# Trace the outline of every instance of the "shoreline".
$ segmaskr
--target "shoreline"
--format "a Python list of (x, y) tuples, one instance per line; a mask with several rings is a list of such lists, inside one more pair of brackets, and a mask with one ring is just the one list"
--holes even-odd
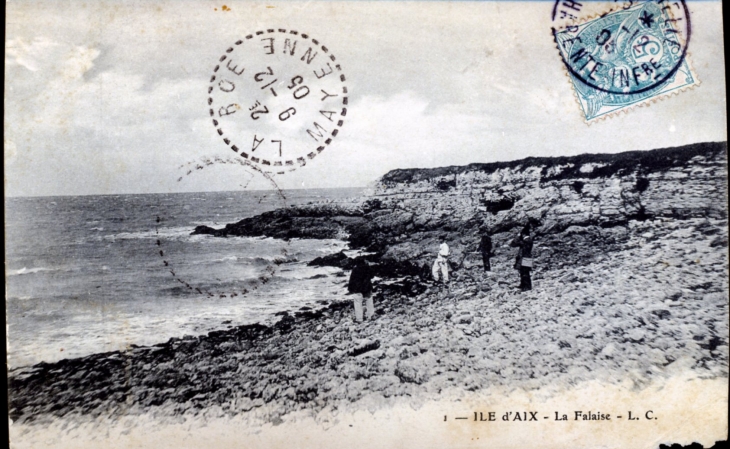
[[(31, 367), (39, 363), (53, 363), (61, 360), (125, 350), (131, 345), (150, 346), (161, 343), (172, 337), (195, 336), (240, 325), (255, 324), (272, 325), (278, 318), (273, 314), (285, 310), (293, 313), (304, 306), (321, 307), (321, 300), (336, 299), (336, 293), (347, 279), (341, 269), (333, 267), (306, 266), (310, 259), (346, 248), (346, 242), (338, 240), (314, 241), (291, 241), (291, 256), (265, 255), (260, 257), (231, 248), (216, 251), (216, 255), (207, 257), (213, 269), (223, 274), (237, 270), (248, 272), (242, 278), (218, 278), (238, 280), (238, 286), (247, 287), (249, 280), (257, 279), (256, 271), (263, 272), (265, 266), (277, 266), (277, 271), (271, 282), (236, 298), (219, 298), (217, 293), (229, 293), (226, 288), (200, 282), (193, 276), (182, 276), (194, 286), (205, 286), (217, 296), (213, 300), (196, 292), (192, 294), (172, 279), (166, 268), (154, 266), (146, 273), (154, 272), (156, 284), (146, 292), (142, 283), (136, 295), (114, 293), (115, 280), (106, 280), (107, 292), (99, 297), (93, 288), (101, 282), (92, 284), (85, 272), (78, 281), (76, 272), (58, 273), (70, 277), (68, 282), (91, 285), (88, 301), (102, 309), (97, 315), (89, 314), (84, 301), (70, 301), (62, 307), (57, 307), (53, 296), (28, 296), (30, 301), (11, 296), (9, 305), (11, 338), (7, 361), (13, 370)], [(286, 243), (266, 237), (233, 238), (226, 242), (207, 236), (196, 236), (190, 245), (247, 245), (246, 240), (257, 241), (256, 246), (286, 247)], [(48, 323), (44, 320), (44, 302), (63, 312), (64, 321), (54, 320)], [(134, 239), (143, 245), (154, 240)], [(44, 327), (37, 336), (36, 324)], [(24, 283), (37, 281), (29, 276)], [(193, 227), (189, 226), (183, 240)], [(189, 273), (196, 269), (192, 264)], [(19, 316), (27, 313), (29, 318)]]
[[(649, 294), (657, 276), (672, 278), (675, 272), (655, 268), (645, 273), (635, 269), (622, 287), (604, 281), (588, 292), (571, 286), (592, 271), (609, 277), (632, 267), (625, 262), (632, 251), (652, 252), (652, 246), (630, 247), (583, 266), (536, 270), (532, 292), (516, 291), (517, 275), (512, 266), (512, 249), (499, 244), (491, 274), (485, 274), (478, 262), (467, 263), (454, 273), (450, 287), (429, 284), (426, 292), (408, 297), (400, 285), (379, 284), (375, 297), (376, 318), (372, 323), (354, 324), (351, 301), (337, 301), (321, 309), (282, 313), (275, 326), (249, 325), (184, 339), (173, 339), (157, 345), (46, 364), (10, 373), (11, 418), (19, 423), (40, 424), (59, 417), (87, 422), (104, 416), (114, 418), (154, 411), (165, 416), (195, 415), (214, 407), (224, 415), (252, 413), (264, 406), (273, 411), (264, 421), (297, 412), (355, 410), (367, 402), (376, 408), (404, 401), (416, 404), (438, 399), (447, 391), (477, 392), (501, 386), (531, 391), (551, 385), (574, 385), (589, 380), (629, 379), (638, 388), (687, 370), (706, 377), (727, 378), (727, 343), (706, 334), (699, 340), (696, 323), (722, 323), (727, 307), (721, 284), (697, 286), (682, 293)], [(670, 252), (685, 246), (667, 229), (664, 245)], [(645, 257), (631, 257), (631, 264), (642, 267)], [(706, 239), (698, 252), (713, 251)], [(706, 278), (708, 273), (699, 264), (694, 271)], [(721, 271), (716, 269), (711, 279), (720, 279)], [(420, 284), (418, 278), (403, 279)]]

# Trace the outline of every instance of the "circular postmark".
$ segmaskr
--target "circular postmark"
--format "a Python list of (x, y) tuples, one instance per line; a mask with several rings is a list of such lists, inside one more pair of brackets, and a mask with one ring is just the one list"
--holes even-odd
[(219, 57), (209, 81), (208, 92), (208, 111), (215, 130), (227, 146), (240, 156), (270, 173), (282, 174), (304, 165), (331, 144), (342, 126), (347, 113), (348, 93), (345, 75), (335, 55), (321, 42), (305, 33), (280, 28), (257, 31), (238, 40)]
[(611, 97), (644, 96), (659, 90), (674, 78), (684, 65), (691, 34), (690, 14), (685, 0), (670, 2), (662, 0), (628, 1), (622, 6), (609, 11), (598, 12), (597, 5), (564, 0), (556, 0), (552, 12), (553, 34), (564, 64), (571, 76), (581, 84)]
[[(163, 267), (183, 289), (206, 298), (230, 298), (247, 295), (267, 285), (278, 271), (281, 264), (288, 261), (290, 252), (290, 241), (281, 241), (274, 248), (270, 242), (262, 248), (263, 254), (251, 253), (242, 258), (232, 254), (252, 250), (243, 242), (236, 246), (220, 241), (197, 242), (198, 248), (193, 247), (197, 243), (190, 240), (190, 234), (210, 235), (214, 238), (244, 236), (246, 233), (221, 233), (225, 228), (215, 229), (199, 223), (215, 220), (216, 210), (223, 208), (235, 211), (229, 216), (242, 215), (252, 217), (268, 210), (285, 208), (288, 204), (286, 196), (269, 174), (247, 160), (236, 158), (205, 157), (178, 166), (181, 173), (177, 180), (179, 184), (190, 177), (212, 169), (225, 167), (234, 172), (241, 188), (237, 191), (221, 192), (211, 192), (212, 197), (197, 198), (200, 210), (178, 201), (172, 201), (160, 210), (156, 216), (154, 233), (156, 249)], [(216, 262), (225, 262), (239, 266), (225, 270), (225, 274), (232, 274), (232, 278), (225, 279), (220, 269), (210, 268), (208, 273), (205, 266), (210, 266), (206, 257), (211, 258)], [(266, 186), (267, 190), (249, 190), (249, 184), (255, 184), (259, 187)], [(223, 248), (212, 248), (217, 243)], [(217, 228), (225, 223), (215, 223)], [(224, 221), (235, 220), (227, 217)]]

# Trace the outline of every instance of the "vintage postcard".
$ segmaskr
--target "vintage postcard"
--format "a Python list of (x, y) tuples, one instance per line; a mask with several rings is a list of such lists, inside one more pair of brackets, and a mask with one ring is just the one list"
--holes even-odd
[(726, 87), (721, 1), (606, 1), (467, 1), (11, 0), (6, 3), (4, 119), (5, 253), (9, 435), (12, 448), (610, 448), (711, 447), (728, 438), (728, 189)]

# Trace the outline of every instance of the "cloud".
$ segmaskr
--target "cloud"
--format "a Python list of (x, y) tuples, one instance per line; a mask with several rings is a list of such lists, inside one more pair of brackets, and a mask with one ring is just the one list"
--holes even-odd
[(205, 136), (195, 130), (196, 120), (205, 115), (205, 85), (194, 79), (152, 78), (117, 67), (98, 72), (92, 77), (85, 76), (101, 53), (96, 48), (39, 38), (29, 42), (16, 38), (8, 41), (6, 56), (9, 83), (6, 101), (5, 131), (7, 140), (17, 149), (8, 161), (7, 185), (9, 194), (70, 194), (148, 190), (165, 190), (167, 186), (164, 181), (155, 186), (156, 174), (169, 172), (169, 166), (184, 160), (185, 150), (205, 143)]
[(457, 104), (434, 105), (427, 99), (413, 91), (406, 91), (389, 96), (365, 96), (353, 103), (348, 119), (337, 138), (327, 150), (299, 170), (275, 178), (282, 188), (290, 188), (317, 186), (332, 187), (347, 185), (367, 185), (388, 171), (396, 168), (431, 167), (495, 159), (496, 155), (487, 154), (498, 131), (492, 126), (493, 118), (481, 112), (465, 112)]
[(23, 67), (32, 72), (38, 71), (41, 66), (47, 66), (51, 63), (55, 62), (55, 58), (52, 57), (59, 47), (59, 44), (43, 37), (39, 37), (28, 43), (21, 38), (9, 39), (6, 43), (6, 57), (5, 62), (7, 66), (17, 65)]
[(93, 67), (94, 60), (99, 56), (100, 50), (90, 47), (57, 42), (44, 37), (35, 37), (30, 43), (21, 38), (9, 39), (6, 43), (6, 66), (20, 66), (31, 72), (37, 72), (42, 71), (48, 79), (55, 75), (67, 80), (77, 79)]
[(370, 149), (367, 153), (388, 160), (387, 165), (394, 168), (398, 166), (431, 166), (435, 164), (448, 164), (457, 161), (468, 160), (472, 161), (479, 149), (475, 147), (475, 142), (481, 142), (478, 146), (483, 148), (484, 139), (479, 139), (494, 133), (494, 121), (489, 112), (482, 110), (469, 110), (457, 104), (433, 104), (427, 99), (411, 91), (407, 91), (386, 98), (365, 96), (353, 106), (353, 114), (349, 121), (349, 141)]

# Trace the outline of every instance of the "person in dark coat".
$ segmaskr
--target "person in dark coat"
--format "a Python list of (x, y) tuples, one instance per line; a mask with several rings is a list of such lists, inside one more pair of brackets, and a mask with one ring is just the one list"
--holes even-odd
[(365, 299), (366, 305), (366, 313), (365, 318), (371, 320), (374, 315), (374, 308), (372, 296), (372, 283), (373, 273), (368, 263), (364, 259), (359, 259), (353, 268), (349, 279), (348, 288), (349, 293), (357, 295), (353, 300), (355, 312), (355, 318), (357, 322), (363, 322), (363, 299)]
[(511, 246), (518, 247), (517, 258), (516, 256), (515, 267), (520, 273), (520, 284), (519, 288), (523, 291), (532, 290), (531, 275), (531, 271), (533, 267), (533, 238), (530, 224), (528, 223), (522, 230), (518, 236), (512, 241)]
[(479, 250), (481, 253), (483, 262), (484, 270), (487, 271), (491, 271), (491, 266), (490, 259), (492, 255), (492, 241), (486, 229), (483, 229), (481, 239), (479, 246)]

